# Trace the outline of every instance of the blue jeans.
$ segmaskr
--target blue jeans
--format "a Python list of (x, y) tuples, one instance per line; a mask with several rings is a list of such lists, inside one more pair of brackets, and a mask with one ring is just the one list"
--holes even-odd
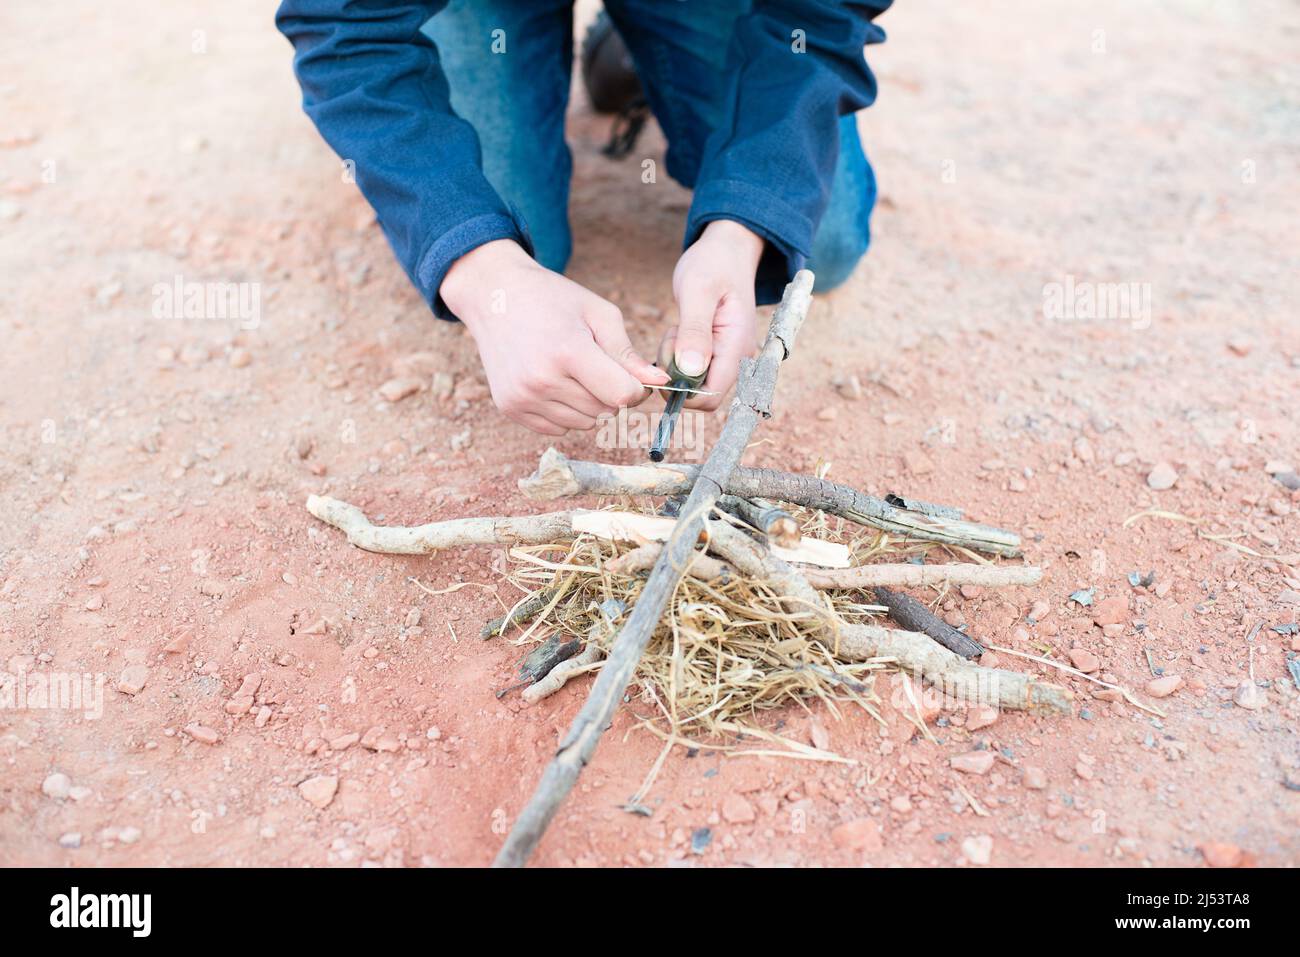
[[(437, 46), (450, 87), (451, 106), (474, 127), (481, 143), (483, 173), (499, 194), (523, 215), (541, 265), (563, 272), (573, 246), (567, 210), (573, 161), (563, 134), (572, 70), (572, 0), (453, 0), (422, 28)], [(720, 117), (720, 76), (735, 19), (748, 11), (751, 0), (710, 0), (706, 3), (685, 3), (678, 0), (605, 0), (605, 6), (627, 45), (650, 104), (668, 142), (666, 165), (669, 175), (690, 189), (695, 184), (704, 143)], [(876, 196), (876, 181), (860, 142), (854, 114), (839, 120), (839, 153), (828, 206), (814, 236), (808, 267), (816, 273), (818, 291), (830, 290), (846, 280), (870, 244), (869, 220)]]

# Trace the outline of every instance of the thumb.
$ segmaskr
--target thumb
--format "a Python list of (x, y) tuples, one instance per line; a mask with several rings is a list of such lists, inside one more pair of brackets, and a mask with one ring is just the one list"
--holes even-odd
[(711, 294), (707, 288), (687, 288), (682, 289), (678, 299), (679, 322), (675, 343), (674, 357), (679, 370), (690, 377), (703, 374), (708, 367), (712, 357), (713, 321), (719, 298)]
[(628, 335), (620, 312), (615, 308), (597, 316), (589, 323), (593, 337), (600, 348), (641, 383), (664, 384), (669, 380), (667, 374), (646, 360), (637, 352)]

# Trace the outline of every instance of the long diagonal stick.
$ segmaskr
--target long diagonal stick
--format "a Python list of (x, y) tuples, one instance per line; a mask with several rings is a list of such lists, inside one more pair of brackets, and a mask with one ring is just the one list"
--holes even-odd
[(745, 363), (719, 440), (702, 466), (673, 533), (660, 554), (585, 703), (550, 761), (533, 795), (520, 814), (493, 864), (499, 867), (523, 866), (594, 752), (604, 729), (609, 725), (647, 645), (696, 548), (711, 509), (727, 485), (760, 419), (768, 416), (780, 363), (788, 356), (810, 305), (814, 274), (803, 269), (794, 277), (773, 317), (765, 343), (756, 361)]

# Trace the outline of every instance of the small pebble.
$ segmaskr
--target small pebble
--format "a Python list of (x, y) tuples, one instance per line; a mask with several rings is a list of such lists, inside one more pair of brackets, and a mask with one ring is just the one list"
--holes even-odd
[(116, 687), (119, 692), (131, 696), (139, 694), (146, 686), (149, 676), (149, 669), (143, 665), (131, 665), (124, 669), (120, 676)]
[(323, 809), (331, 803), (338, 789), (338, 777), (321, 775), (306, 780), (297, 786), (301, 796), (318, 809)]
[(1025, 787), (1032, 790), (1044, 790), (1047, 786), (1047, 777), (1044, 770), (1035, 766), (1025, 766), (1023, 781)]
[(1241, 864), (1244, 855), (1241, 848), (1232, 844), (1220, 842), (1205, 842), (1199, 848), (1207, 865), (1213, 868), (1234, 868)]
[(1152, 697), (1163, 698), (1172, 694), (1180, 688), (1183, 682), (1182, 676), (1177, 675), (1164, 675), (1148, 682), (1145, 689)]
[(1067, 653), (1072, 666), (1079, 671), (1090, 674), (1097, 671), (1101, 665), (1097, 656), (1089, 650), (1082, 648), (1071, 648)]
[(1178, 473), (1170, 463), (1160, 462), (1148, 474), (1146, 479), (1148, 487), (1154, 490), (1166, 490), (1172, 488), (1179, 478)]
[(221, 737), (215, 730), (200, 724), (192, 723), (185, 726), (184, 732), (194, 740), (200, 743), (211, 745), (217, 744)]
[(1233, 693), (1233, 701), (1237, 706), (1247, 710), (1260, 710), (1267, 706), (1267, 696), (1254, 681), (1246, 679), (1239, 684)]
[(988, 835), (979, 835), (967, 838), (962, 841), (961, 848), (962, 855), (969, 863), (977, 865), (987, 865), (990, 861), (994, 843), (992, 837)]
[(977, 775), (986, 774), (992, 767), (996, 760), (992, 751), (972, 751), (953, 756), (950, 760), (951, 767), (960, 772)]
[(63, 800), (69, 796), (71, 788), (71, 782), (66, 774), (55, 772), (47, 776), (42, 783), (42, 792), (47, 796), (57, 800)]

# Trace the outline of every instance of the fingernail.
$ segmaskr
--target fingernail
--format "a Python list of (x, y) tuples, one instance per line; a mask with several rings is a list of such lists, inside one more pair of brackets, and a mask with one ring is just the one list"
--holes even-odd
[(703, 355), (696, 351), (688, 350), (677, 354), (676, 359), (677, 368), (686, 376), (696, 376), (702, 374), (706, 368), (706, 361)]

